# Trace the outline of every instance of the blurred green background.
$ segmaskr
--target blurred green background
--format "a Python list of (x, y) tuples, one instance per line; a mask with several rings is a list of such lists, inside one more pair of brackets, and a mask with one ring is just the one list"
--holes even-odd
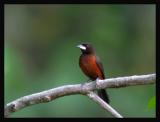
[[(96, 49), (97, 53), (101, 59), (105, 70), (105, 74), (107, 78), (123, 76), (149, 74), (155, 72), (155, 5), (144, 4), (124, 5), (115, 5), (109, 4), (103, 5), (99, 4), (95, 5), (68, 5), (51, 4), (49, 5), (15, 5), (6, 4), (5, 7), (5, 69), (5, 104), (23, 96), (60, 86), (70, 84), (76, 84), (83, 83), (88, 79), (82, 72), (79, 67), (78, 63), (81, 52), (76, 46), (77, 45), (84, 42), (90, 42)], [(60, 98), (48, 103), (40, 104), (28, 107), (12, 114), (11, 117), (112, 117), (108, 112), (104, 110), (96, 103), (85, 96), (79, 95), (73, 95)], [(155, 94), (155, 85), (145, 85), (143, 86), (135, 86), (120, 88), (108, 88), (107, 90), (110, 97), (111, 105), (120, 113), (125, 117), (155, 117), (155, 108), (148, 109), (148, 102)]]

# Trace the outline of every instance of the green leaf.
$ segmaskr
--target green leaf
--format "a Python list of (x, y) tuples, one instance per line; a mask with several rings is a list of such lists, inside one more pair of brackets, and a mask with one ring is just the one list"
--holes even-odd
[(155, 109), (156, 103), (156, 99), (154, 95), (149, 101), (148, 104), (148, 110)]

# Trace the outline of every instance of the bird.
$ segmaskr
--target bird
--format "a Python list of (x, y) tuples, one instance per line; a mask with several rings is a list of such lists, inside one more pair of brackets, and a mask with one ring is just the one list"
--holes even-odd
[[(94, 81), (98, 79), (102, 80), (105, 79), (104, 71), (102, 63), (99, 57), (98, 57), (94, 48), (90, 43), (83, 43), (79, 45), (77, 45), (78, 49), (79, 47), (82, 53), (79, 58), (79, 65), (83, 73), (88, 77), (89, 77), (90, 80)], [(98, 91), (97, 89), (98, 96), (106, 102), (108, 103), (110, 102), (109, 99), (108, 95), (105, 89), (99, 89)]]

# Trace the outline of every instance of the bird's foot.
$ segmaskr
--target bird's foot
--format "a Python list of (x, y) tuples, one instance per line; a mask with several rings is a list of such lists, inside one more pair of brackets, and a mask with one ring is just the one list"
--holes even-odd
[(96, 80), (96, 88), (99, 88), (100, 84), (100, 79), (98, 77)]

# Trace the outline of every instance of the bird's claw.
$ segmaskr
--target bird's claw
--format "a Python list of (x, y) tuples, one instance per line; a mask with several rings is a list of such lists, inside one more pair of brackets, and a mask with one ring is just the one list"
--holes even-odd
[(99, 88), (100, 84), (100, 79), (98, 77), (96, 80), (96, 88)]

